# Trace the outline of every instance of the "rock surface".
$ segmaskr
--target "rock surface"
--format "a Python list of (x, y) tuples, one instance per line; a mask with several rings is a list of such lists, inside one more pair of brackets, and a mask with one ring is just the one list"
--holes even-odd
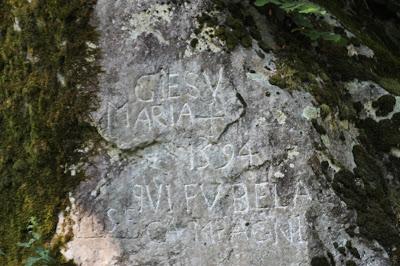
[[(355, 226), (356, 214), (334, 193), (327, 176), (320, 174), (322, 161), (327, 162), (333, 174), (344, 168), (352, 170), (356, 167), (352, 151), (358, 135), (357, 129), (350, 123), (338, 121), (336, 126), (345, 132), (340, 138), (333, 127), (322, 135), (314, 123), (321, 117), (321, 111), (312, 95), (301, 91), (291, 92), (270, 84), (269, 77), (275, 73), (275, 55), (261, 51), (255, 41), (249, 50), (239, 46), (232, 52), (225, 52), (222, 43), (213, 43), (201, 38), (197, 48), (190, 46), (194, 30), (198, 26), (195, 18), (204, 12), (206, 1), (178, 4), (162, 4), (154, 0), (142, 1), (117, 1), (99, 0), (96, 9), (96, 21), (101, 37), (103, 75), (101, 80), (100, 107), (93, 117), (96, 126), (105, 142), (97, 157), (91, 159), (87, 172), (92, 177), (71, 194), (71, 206), (59, 224), (59, 233), (72, 230), (73, 237), (62, 253), (80, 265), (308, 265), (312, 263), (334, 261), (340, 266), (351, 260), (358, 265), (389, 265), (388, 255), (378, 242), (352, 237), (347, 229)], [(348, 85), (353, 98), (367, 105), (387, 92), (377, 86), (373, 87), (367, 97), (361, 91), (370, 84), (355, 82)], [(324, 146), (330, 155), (320, 149)]]

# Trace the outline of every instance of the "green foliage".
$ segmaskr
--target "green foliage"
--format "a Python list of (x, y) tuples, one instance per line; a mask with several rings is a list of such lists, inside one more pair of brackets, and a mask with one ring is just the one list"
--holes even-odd
[[(21, 265), (31, 254), (27, 246), (35, 244), (34, 240), (40, 237), (43, 241), (49, 241), (53, 235), (57, 221), (57, 215), (65, 206), (67, 194), (84, 178), (83, 174), (72, 175), (67, 171), (68, 166), (81, 160), (82, 154), (78, 151), (89, 137), (94, 140), (95, 132), (87, 121), (88, 114), (94, 109), (96, 101), (95, 92), (98, 68), (90, 59), (98, 57), (98, 51), (89, 47), (88, 42), (96, 43), (97, 34), (89, 23), (94, 2), (90, 0), (71, 0), (67, 1), (47, 0), (2, 0), (0, 4), (0, 202), (0, 248), (6, 255), (0, 257), (0, 265), (8, 266)], [(34, 215), (41, 226), (32, 235), (26, 229), (26, 224)], [(39, 249), (34, 252), (39, 256), (46, 257), (46, 252)], [(24, 242), (18, 247), (15, 242)]]
[[(268, 4), (272, 4), (276, 6), (283, 11), (292, 18), (293, 22), (299, 27), (293, 29), (293, 32), (299, 32), (308, 37), (311, 41), (323, 40), (339, 44), (345, 44), (346, 40), (339, 34), (336, 34), (329, 26), (321, 22), (320, 18), (324, 16), (328, 15), (328, 13), (325, 9), (318, 5), (306, 0), (256, 0), (255, 5), (259, 7), (264, 6)], [(319, 25), (324, 24), (324, 28), (328, 28), (332, 31), (324, 31)]]
[(42, 246), (44, 244), (42, 239), (42, 235), (40, 234), (38, 224), (35, 217), (31, 217), (30, 222), (27, 228), (30, 239), (26, 242), (17, 244), (18, 246), (27, 249), (28, 253), (33, 253), (35, 256), (28, 257), (25, 262), (25, 266), (33, 266), (39, 263), (44, 263), (47, 265), (54, 264), (56, 260), (50, 256), (50, 251)]
[(287, 12), (291, 12), (303, 14), (309, 14), (324, 15), (327, 13), (326, 10), (319, 6), (315, 4), (308, 1), (300, 0), (257, 0), (255, 4), (257, 6), (263, 6), (267, 4), (274, 4), (278, 6)]

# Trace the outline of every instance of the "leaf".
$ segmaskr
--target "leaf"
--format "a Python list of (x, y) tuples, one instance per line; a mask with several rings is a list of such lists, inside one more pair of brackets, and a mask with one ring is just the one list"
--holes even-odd
[(301, 15), (297, 14), (293, 16), (293, 21), (299, 26), (305, 27), (308, 28), (312, 28), (313, 26), (309, 18), (305, 17), (307, 16), (303, 16)]
[(310, 3), (305, 3), (301, 5), (301, 6), (298, 10), (299, 13), (304, 14), (313, 14), (324, 15), (327, 13), (326, 10), (325, 10), (317, 5)]
[(267, 4), (273, 4), (278, 5), (278, 6), (282, 4), (283, 3), (279, 0), (256, 0), (255, 5), (259, 7), (263, 6)]
[(19, 243), (17, 243), (17, 246), (26, 248), (30, 248), (36, 240), (34, 239), (30, 239), (29, 242)]
[(52, 262), (53, 260), (53, 259), (50, 255), (50, 251), (46, 249), (43, 248), (43, 247), (39, 247), (35, 250), (36, 252), (42, 260), (45, 260), (47, 262)]
[(0, 256), (5, 256), (6, 255), (0, 248)]
[(297, 10), (302, 5), (298, 3), (288, 2), (289, 3), (285, 3), (281, 5), (281, 8), (287, 12), (291, 12)]
[(259, 7), (266, 5), (269, 1), (270, 0), (256, 0), (255, 5)]
[(40, 240), (41, 238), (41, 234), (36, 232), (32, 232), (32, 237), (36, 240)]
[(31, 247), (30, 246), (30, 244), (28, 243), (17, 243), (17, 246), (27, 248)]
[(342, 39), (342, 36), (337, 34), (331, 33), (327, 34), (323, 34), (322, 37), (324, 40), (338, 42)]
[(26, 266), (32, 266), (41, 260), (43, 260), (39, 257), (30, 257), (26, 260), (25, 265)]
[(313, 30), (308, 30), (310, 31), (304, 31), (303, 34), (305, 35), (313, 41), (314, 41), (318, 40), (321, 36), (321, 33), (317, 31)]

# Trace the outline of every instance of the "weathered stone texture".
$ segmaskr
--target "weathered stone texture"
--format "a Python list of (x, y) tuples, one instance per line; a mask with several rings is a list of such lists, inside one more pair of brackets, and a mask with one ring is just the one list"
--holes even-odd
[[(72, 204), (68, 215), (74, 238), (67, 244), (64, 254), (82, 265), (309, 265), (314, 257), (328, 257), (328, 253), (342, 265), (340, 248), (351, 238), (345, 230), (354, 223), (356, 217), (335, 194), (320, 170), (320, 161), (329, 159), (318, 147), (326, 145), (312, 125), (311, 118), (318, 118), (320, 114), (311, 95), (304, 92), (290, 92), (270, 84), (268, 79), (275, 71), (274, 55), (264, 53), (254, 44), (252, 49), (238, 48), (229, 53), (223, 51), (223, 46), (200, 52), (189, 45), (196, 25), (196, 16), (204, 12), (204, 1), (181, 4), (161, 4), (154, 1), (117, 1), (99, 0), (96, 10), (103, 54), (102, 65), (105, 71), (101, 79), (100, 108), (93, 116), (96, 125), (106, 143), (87, 170), (92, 178), (82, 184), (71, 196)], [(347, 256), (361, 265), (387, 265), (387, 254), (378, 244), (359, 239), (352, 242), (361, 257)], [(345, 133), (346, 143), (332, 141), (329, 149), (346, 168), (353, 169), (352, 138), (357, 134), (355, 129)], [(340, 168), (331, 162), (331, 169)]]

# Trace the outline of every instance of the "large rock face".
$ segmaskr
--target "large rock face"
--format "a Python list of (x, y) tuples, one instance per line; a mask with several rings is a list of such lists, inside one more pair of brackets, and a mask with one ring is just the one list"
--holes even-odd
[[(275, 72), (275, 57), (260, 50), (255, 42), (250, 50), (239, 47), (232, 52), (224, 51), (222, 43), (214, 43), (193, 33), (197, 26), (195, 17), (204, 13), (204, 1), (180, 4), (161, 4), (156, 1), (117, 1), (99, 0), (96, 9), (96, 22), (100, 31), (104, 73), (101, 80), (100, 107), (93, 117), (97, 128), (105, 142), (97, 157), (91, 159), (87, 171), (91, 178), (71, 194), (71, 207), (68, 211), (68, 219), (61, 220), (59, 231), (71, 229), (74, 237), (66, 246), (63, 254), (80, 265), (306, 265), (335, 260), (340, 265), (351, 260), (361, 265), (388, 265), (387, 254), (377, 242), (351, 238), (346, 230), (355, 223), (355, 216), (336, 195), (323, 175), (317, 174), (320, 160), (331, 162), (319, 147), (326, 145), (345, 168), (355, 168), (352, 152), (356, 130), (349, 125), (339, 125), (347, 128), (340, 142), (339, 137), (321, 138), (311, 123), (311, 119), (319, 119), (320, 113), (312, 96), (305, 92), (288, 92), (269, 83), (269, 77)], [(189, 44), (194, 37), (200, 40), (195, 49)], [(339, 171), (339, 166), (331, 164), (332, 171)]]

